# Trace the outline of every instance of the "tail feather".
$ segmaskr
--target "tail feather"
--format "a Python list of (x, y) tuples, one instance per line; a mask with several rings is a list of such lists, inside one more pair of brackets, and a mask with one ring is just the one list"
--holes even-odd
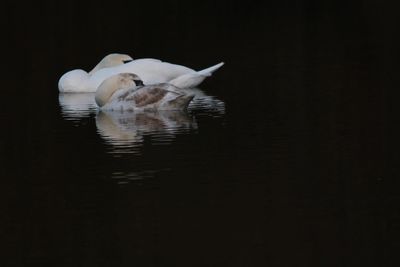
[(178, 96), (173, 99), (168, 101), (169, 110), (170, 109), (175, 110), (182, 110), (187, 108), (190, 102), (194, 97), (194, 95), (190, 94), (183, 94)]
[(168, 82), (171, 84), (179, 88), (193, 88), (197, 86), (207, 77), (211, 76), (212, 73), (224, 65), (224, 61), (220, 63), (205, 69), (195, 72), (191, 72), (180, 76)]
[(198, 71), (197, 73), (200, 75), (210, 76), (213, 72), (217, 70), (224, 65), (224, 62), (221, 62), (217, 64), (208, 68)]

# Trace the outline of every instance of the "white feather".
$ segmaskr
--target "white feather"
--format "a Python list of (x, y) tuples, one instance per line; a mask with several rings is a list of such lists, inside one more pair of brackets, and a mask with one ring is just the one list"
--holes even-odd
[(196, 71), (190, 68), (184, 66), (161, 61), (157, 59), (146, 58), (134, 60), (128, 63), (115, 66), (102, 68), (90, 74), (82, 70), (73, 70), (66, 73), (60, 78), (58, 85), (60, 92), (95, 92), (100, 84), (106, 79), (116, 74), (123, 73), (133, 73), (139, 76), (145, 84), (152, 84), (168, 82), (180, 88), (192, 88), (198, 85), (213, 72), (220, 68), (224, 63), (220, 63), (200, 71)]

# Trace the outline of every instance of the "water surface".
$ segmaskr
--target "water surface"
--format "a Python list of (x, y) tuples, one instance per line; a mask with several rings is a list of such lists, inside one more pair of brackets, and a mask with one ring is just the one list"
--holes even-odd
[[(26, 4), (23, 9), (7, 2), (3, 36), (10, 47), (2, 52), (7, 70), (3, 83), (0, 173), (1, 177), (1, 266), (330, 266), (398, 266), (399, 212), (398, 151), (398, 42), (394, 37), (398, 28), (396, 8), (367, 1), (318, 1), (247, 3), (233, 1), (199, 2), (194, 9), (189, 2), (175, 1), (108, 4), (70, 1)], [(129, 53), (135, 58), (154, 57), (200, 69), (222, 61), (227, 63), (197, 89), (198, 96), (185, 113), (168, 112), (123, 114), (98, 112), (91, 95), (58, 94), (57, 79), (69, 69), (91, 69), (100, 58), (110, 52)]]

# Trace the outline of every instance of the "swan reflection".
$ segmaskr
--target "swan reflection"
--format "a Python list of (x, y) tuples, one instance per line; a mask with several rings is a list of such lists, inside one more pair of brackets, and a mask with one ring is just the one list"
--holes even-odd
[[(95, 93), (59, 93), (59, 102), (61, 109), (62, 116), (67, 120), (77, 120), (88, 117), (92, 114), (96, 114), (98, 108), (95, 102)], [(189, 106), (189, 111), (204, 111), (211, 112), (213, 116), (217, 114), (222, 115), (225, 113), (225, 103), (213, 96), (207, 94), (199, 88), (195, 88), (191, 89), (185, 89), (195, 96)]]
[[(65, 120), (72, 121), (73, 125), (81, 127), (92, 127), (93, 124), (87, 122), (94, 120), (97, 130), (97, 134), (103, 141), (106, 145), (105, 148), (108, 154), (117, 159), (113, 162), (111, 178), (120, 185), (135, 182), (140, 182), (144, 179), (153, 177), (159, 173), (169, 168), (154, 168), (154, 164), (148, 168), (142, 164), (136, 165), (131, 165), (132, 160), (138, 157), (144, 162), (150, 162), (153, 158), (153, 153), (161, 154), (160, 150), (169, 149), (169, 146), (160, 146), (171, 144), (179, 135), (196, 134), (197, 130), (201, 126), (196, 122), (203, 122), (205, 117), (222, 117), (225, 113), (225, 103), (214, 96), (210, 95), (197, 88), (187, 90), (196, 97), (190, 103), (187, 111), (130, 112), (108, 111), (100, 111), (95, 102), (95, 93), (59, 93), (59, 102), (62, 116)], [(158, 146), (155, 150), (151, 149), (152, 145)]]
[(132, 149), (142, 145), (144, 141), (144, 136), (149, 135), (152, 143), (168, 144), (175, 138), (176, 134), (186, 132), (198, 128), (195, 118), (198, 115), (205, 115), (215, 117), (222, 116), (225, 112), (225, 103), (214, 96), (208, 95), (199, 88), (185, 89), (195, 96), (189, 105), (187, 112), (178, 111), (134, 112), (100, 111), (95, 102), (95, 93), (59, 93), (59, 102), (63, 119), (79, 122), (84, 119), (96, 114), (96, 124), (99, 135), (108, 143), (112, 145), (112, 153), (133, 153), (138, 152), (138, 149)]
[(198, 88), (194, 88), (190, 89), (185, 89), (195, 96), (193, 100), (191, 102), (188, 107), (190, 111), (206, 111), (214, 116), (217, 115), (221, 115), (225, 114), (225, 103), (214, 96), (208, 95), (205, 92)]
[[(133, 148), (139, 146), (143, 141), (145, 135), (151, 136), (153, 141), (158, 142), (163, 144), (168, 143), (173, 140), (176, 134), (185, 132), (192, 129), (197, 129), (197, 124), (194, 118), (185, 112), (179, 111), (138, 112), (101, 111), (99, 111), (96, 117), (96, 124), (99, 134), (106, 142), (112, 144), (115, 148), (121, 148), (112, 152), (128, 152), (126, 148)], [(129, 149), (129, 153), (134, 153), (135, 150)]]
[(61, 112), (63, 117), (68, 120), (76, 120), (88, 117), (92, 114), (96, 114), (97, 106), (94, 97), (95, 93), (59, 93), (59, 103), (61, 108)]

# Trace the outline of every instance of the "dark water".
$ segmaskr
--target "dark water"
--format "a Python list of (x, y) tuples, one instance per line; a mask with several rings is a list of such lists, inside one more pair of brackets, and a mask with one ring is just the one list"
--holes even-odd
[[(399, 266), (400, 189), (398, 159), (398, 65), (397, 8), (393, 5), (375, 4), (371, 1), (301, 1), (258, 4), (228, 1), (190, 3), (186, 1), (97, 3), (93, 1), (79, 3), (32, 3), (19, 6), (15, 3), (4, 3), (2, 22), (5, 27), (2, 38), (8, 47), (3, 52), (4, 77), (1, 115), (1, 191), (0, 212), (1, 266)], [(101, 57), (111, 52), (129, 53), (135, 58), (153, 57), (199, 69), (224, 60), (227, 64), (201, 85), (200, 95), (186, 113), (132, 114), (126, 115), (99, 113), (89, 96), (58, 95), (57, 81), (65, 71), (76, 68), (90, 69)]]

